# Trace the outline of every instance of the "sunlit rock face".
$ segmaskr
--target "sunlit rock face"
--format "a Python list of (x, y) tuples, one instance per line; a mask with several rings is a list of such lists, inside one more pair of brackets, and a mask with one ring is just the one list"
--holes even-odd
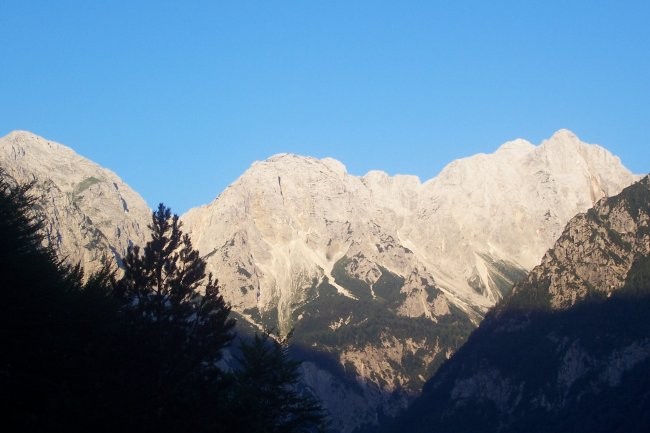
[(627, 188), (619, 195), (601, 200), (591, 209), (571, 219), (553, 246), (543, 257), (540, 264), (531, 271), (527, 278), (514, 288), (509, 304), (526, 306), (532, 302), (540, 308), (556, 310), (566, 310), (587, 299), (598, 298), (608, 298), (621, 289), (628, 281), (631, 270), (639, 257), (650, 256), (650, 177), (646, 176), (638, 182)]
[(104, 259), (119, 264), (129, 244), (143, 244), (149, 236), (147, 226), (151, 217), (150, 211), (144, 200), (114, 173), (77, 154), (70, 148), (25, 131), (15, 131), (0, 139), (0, 168), (15, 182), (24, 183), (36, 181), (31, 194), (37, 198), (35, 213), (44, 220), (45, 243), (55, 248), (59, 255), (72, 264), (82, 263), (87, 274), (100, 268)]
[[(337, 265), (345, 263), (347, 272), (371, 286), (381, 277), (380, 266), (404, 278), (406, 283), (417, 286), (411, 275), (417, 273), (427, 277), (459, 306), (483, 312), (509, 290), (508, 269), (527, 270), (538, 262), (572, 216), (589, 208), (600, 198), (616, 193), (636, 179), (617, 158), (601, 147), (583, 143), (569, 131), (560, 130), (537, 148), (523, 139), (505, 143), (493, 154), (482, 154), (452, 162), (436, 177), (423, 183), (413, 176), (391, 176), (375, 170), (361, 177), (349, 175), (339, 161), (282, 154), (256, 163), (210, 204), (190, 210), (183, 219), (197, 247), (205, 254), (210, 265), (232, 295), (232, 303), (242, 309), (277, 310), (280, 326), (290, 325), (292, 304), (302, 305), (306, 291), (316, 279), (328, 278), (340, 294), (357, 297), (336, 283), (332, 273)], [(402, 313), (411, 316), (430, 315), (432, 306), (411, 301)]]
[(462, 348), (425, 384), (423, 393), (400, 418), (382, 432), (435, 432), (474, 431), (512, 433), (518, 432), (577, 431), (622, 431), (645, 432), (650, 426), (648, 391), (650, 387), (650, 323), (647, 318), (650, 307), (650, 178), (646, 176), (614, 197), (603, 198), (593, 208), (572, 218), (552, 247), (525, 279), (516, 285), (504, 301), (492, 310)]
[[(601, 147), (581, 142), (574, 134), (563, 129), (537, 147), (522, 139), (506, 143), (491, 154), (481, 154), (452, 162), (438, 176), (423, 183), (416, 176), (390, 176), (377, 170), (360, 177), (348, 174), (343, 164), (330, 158), (318, 159), (282, 153), (252, 166), (210, 204), (191, 210), (183, 216), (184, 226), (207, 261), (209, 269), (219, 277), (226, 296), (237, 311), (263, 327), (274, 327), (285, 333), (295, 328), (294, 341), (335, 360), (361, 386), (348, 388), (364, 398), (349, 400), (356, 407), (354, 420), (341, 412), (340, 428), (347, 431), (354, 425), (375, 420), (378, 407), (388, 415), (404, 404), (440, 364), (451, 355), (486, 312), (538, 263), (571, 217), (590, 208), (600, 198), (614, 194), (637, 179), (610, 153)], [(312, 382), (333, 410), (340, 399), (338, 393)]]

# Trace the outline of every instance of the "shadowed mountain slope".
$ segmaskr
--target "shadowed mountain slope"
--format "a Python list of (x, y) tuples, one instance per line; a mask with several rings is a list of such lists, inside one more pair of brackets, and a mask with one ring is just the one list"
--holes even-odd
[(646, 177), (614, 197), (601, 200), (593, 209), (572, 219), (554, 246), (526, 279), (515, 287), (511, 296), (490, 313), (461, 349), (449, 360), (425, 386), (423, 393), (389, 431), (430, 432), (537, 432), (560, 431), (591, 432), (641, 432), (650, 429), (650, 239), (650, 178)]

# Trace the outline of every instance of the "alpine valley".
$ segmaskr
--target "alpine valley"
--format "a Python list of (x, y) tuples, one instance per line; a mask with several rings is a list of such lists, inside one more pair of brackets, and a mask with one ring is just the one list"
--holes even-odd
[[(424, 384), (445, 362), (444, 375), (436, 375), (412, 410), (429, 411), (428, 401), (437, 402), (450, 386), (461, 401), (494, 401), (502, 424), (517, 427), (517, 418), (498, 404), (516, 408), (517, 396), (527, 391), (513, 377), (505, 386), (494, 361), (476, 378), (468, 371), (483, 371), (478, 350), (497, 351), (479, 337), (509, 323), (520, 330), (523, 318), (509, 322), (509, 307), (539, 302), (552, 312), (563, 311), (584, 298), (605, 298), (622, 287), (633, 287), (629, 270), (636, 267), (635, 254), (648, 254), (647, 239), (637, 242), (638, 217), (634, 212), (617, 211), (616, 203), (625, 202), (624, 210), (639, 205), (633, 199), (599, 200), (616, 195), (639, 179), (624, 167), (619, 159), (600, 146), (584, 143), (568, 130), (561, 130), (537, 146), (521, 139), (502, 144), (493, 154), (481, 154), (451, 162), (438, 176), (422, 183), (417, 177), (372, 171), (361, 177), (349, 175), (341, 162), (282, 153), (255, 163), (210, 204), (192, 209), (181, 217), (184, 229), (203, 256), (239, 320), (260, 329), (275, 329), (284, 336), (293, 329), (293, 352), (302, 362), (303, 383), (321, 399), (337, 432), (348, 433), (396, 415), (417, 397)], [(13, 132), (0, 139), (0, 167), (17, 182), (34, 181), (39, 199), (36, 210), (46, 221), (46, 240), (65, 258), (92, 271), (107, 257), (119, 265), (128, 245), (146, 243), (150, 211), (142, 198), (111, 172), (74, 153), (71, 149), (27, 132)], [(596, 358), (572, 336), (534, 328), (562, 348), (567, 366), (560, 375), (567, 390), (585, 377), (578, 367)], [(646, 340), (619, 346), (615, 355), (632, 368), (648, 353)], [(559, 408), (574, 395), (533, 393), (539, 397), (539, 407)], [(495, 305), (499, 305), (452, 361), (446, 363)], [(568, 266), (566, 257), (585, 255), (584, 261)], [(607, 248), (608, 242), (628, 250), (623, 255)], [(462, 420), (464, 412), (440, 407), (455, 417)], [(621, 383), (621, 375), (597, 383)], [(454, 367), (469, 376), (455, 379)], [(499, 352), (504, 359), (513, 361), (509, 354)], [(626, 190), (624, 197), (640, 195)], [(486, 387), (498, 394), (485, 394)]]

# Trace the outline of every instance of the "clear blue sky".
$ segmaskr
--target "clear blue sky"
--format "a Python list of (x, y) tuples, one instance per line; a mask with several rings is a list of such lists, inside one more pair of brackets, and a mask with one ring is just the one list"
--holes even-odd
[(210, 201), (254, 162), (280, 152), (338, 158), (355, 175), (374, 169), (419, 175), (422, 180), (435, 176), (450, 160), (480, 152), (492, 152), (502, 142), (521, 136), (537, 144), (560, 128), (569, 128), (586, 141), (602, 144), (619, 156), (635, 173), (650, 172), (650, 1), (540, 1), (306, 1), (65, 1), (0, 0), (0, 135), (22, 128), (62, 143), (116, 172), (153, 206), (162, 200), (178, 212)]

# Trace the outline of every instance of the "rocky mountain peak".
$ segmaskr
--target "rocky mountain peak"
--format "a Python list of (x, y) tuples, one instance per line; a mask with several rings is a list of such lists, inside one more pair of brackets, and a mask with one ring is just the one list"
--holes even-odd
[(647, 373), (650, 366), (650, 323), (647, 318), (650, 305), (650, 177), (646, 177), (614, 196), (601, 199), (593, 208), (572, 218), (555, 244), (546, 254), (542, 261), (497, 309), (492, 311), (462, 347), (425, 385), (421, 396), (387, 431), (438, 432), (457, 431), (509, 432), (586, 431), (623, 431), (646, 432), (650, 423), (647, 395), (650, 384)]
[(0, 167), (15, 181), (24, 183), (36, 180), (33, 192), (39, 199), (35, 210), (45, 221), (46, 243), (54, 247), (60, 255), (73, 264), (82, 263), (88, 272), (98, 269), (101, 265), (103, 258), (114, 259), (119, 263), (129, 244), (144, 244), (146, 227), (150, 217), (150, 212), (144, 200), (112, 172), (77, 154), (70, 148), (26, 131), (15, 131), (0, 139)]
[(318, 167), (322, 170), (331, 171), (335, 173), (344, 174), (348, 173), (345, 166), (340, 162), (332, 158), (326, 158), (320, 159), (309, 156), (305, 156), (291, 153), (279, 153), (271, 156), (264, 160), (254, 162), (249, 170), (276, 170), (280, 171), (291, 170), (301, 170)]
[(580, 140), (575, 133), (568, 129), (562, 128), (551, 135), (548, 141), (568, 142), (576, 144), (580, 143)]
[(302, 162), (306, 162), (317, 161), (317, 158), (290, 153), (279, 153), (271, 156), (264, 160), (254, 162), (253, 165), (267, 165), (275, 163), (282, 164), (299, 164)]
[(516, 140), (509, 141), (503, 144), (499, 147), (495, 153), (507, 153), (524, 154), (531, 151), (536, 147), (531, 143), (524, 139), (514, 139)]
[(592, 152), (598, 145), (583, 143), (576, 134), (567, 129), (560, 129), (554, 133), (551, 137), (543, 141), (539, 146), (538, 153), (542, 153), (555, 154), (559, 158), (571, 159), (571, 156), (574, 156), (576, 152), (580, 152), (585, 157), (590, 148)]
[(540, 265), (533, 269), (526, 280), (515, 287), (509, 305), (525, 308), (539, 308), (566, 309), (587, 298), (606, 298), (623, 286), (636, 258), (650, 255), (650, 175), (626, 188), (617, 196), (600, 200), (593, 208), (572, 218), (555, 244), (544, 256)]
[[(277, 287), (280, 276), (291, 272), (295, 251), (310, 251), (300, 255), (301, 269), (318, 278), (330, 275), (336, 258), (351, 254), (354, 248), (383, 244), (381, 239), (389, 237), (411, 252), (414, 258), (460, 306), (483, 311), (501, 297), (510, 280), (502, 274), (531, 268), (557, 237), (570, 217), (590, 207), (601, 197), (617, 192), (635, 179), (619, 160), (601, 147), (583, 143), (569, 130), (561, 130), (537, 147), (522, 139), (505, 143), (494, 154), (482, 154), (454, 161), (435, 178), (421, 184), (415, 176), (392, 176), (373, 170), (361, 178), (347, 174), (344, 165), (331, 158), (318, 159), (290, 154), (280, 154), (255, 164), (209, 206), (192, 210), (183, 217), (200, 250), (207, 254), (228, 243), (236, 233), (247, 239), (240, 261), (252, 263), (246, 273), (261, 278), (258, 297), (233, 296), (234, 304), (249, 299), (241, 308), (271, 308), (270, 304), (260, 305), (261, 301), (276, 299), (263, 286)], [(215, 273), (229, 278), (230, 270), (213, 255), (209, 263)], [(396, 273), (405, 276), (413, 269), (401, 269)], [(241, 283), (241, 272), (232, 276)], [(225, 221), (225, 225), (215, 225), (213, 221)]]
[[(14, 159), (25, 158), (29, 158), (35, 155), (63, 155), (74, 158), (75, 152), (70, 148), (61, 144), (47, 140), (46, 139), (28, 131), (17, 130), (11, 132), (1, 139), (5, 148), (11, 148), (12, 155)], [(45, 163), (48, 161), (42, 161)]]

